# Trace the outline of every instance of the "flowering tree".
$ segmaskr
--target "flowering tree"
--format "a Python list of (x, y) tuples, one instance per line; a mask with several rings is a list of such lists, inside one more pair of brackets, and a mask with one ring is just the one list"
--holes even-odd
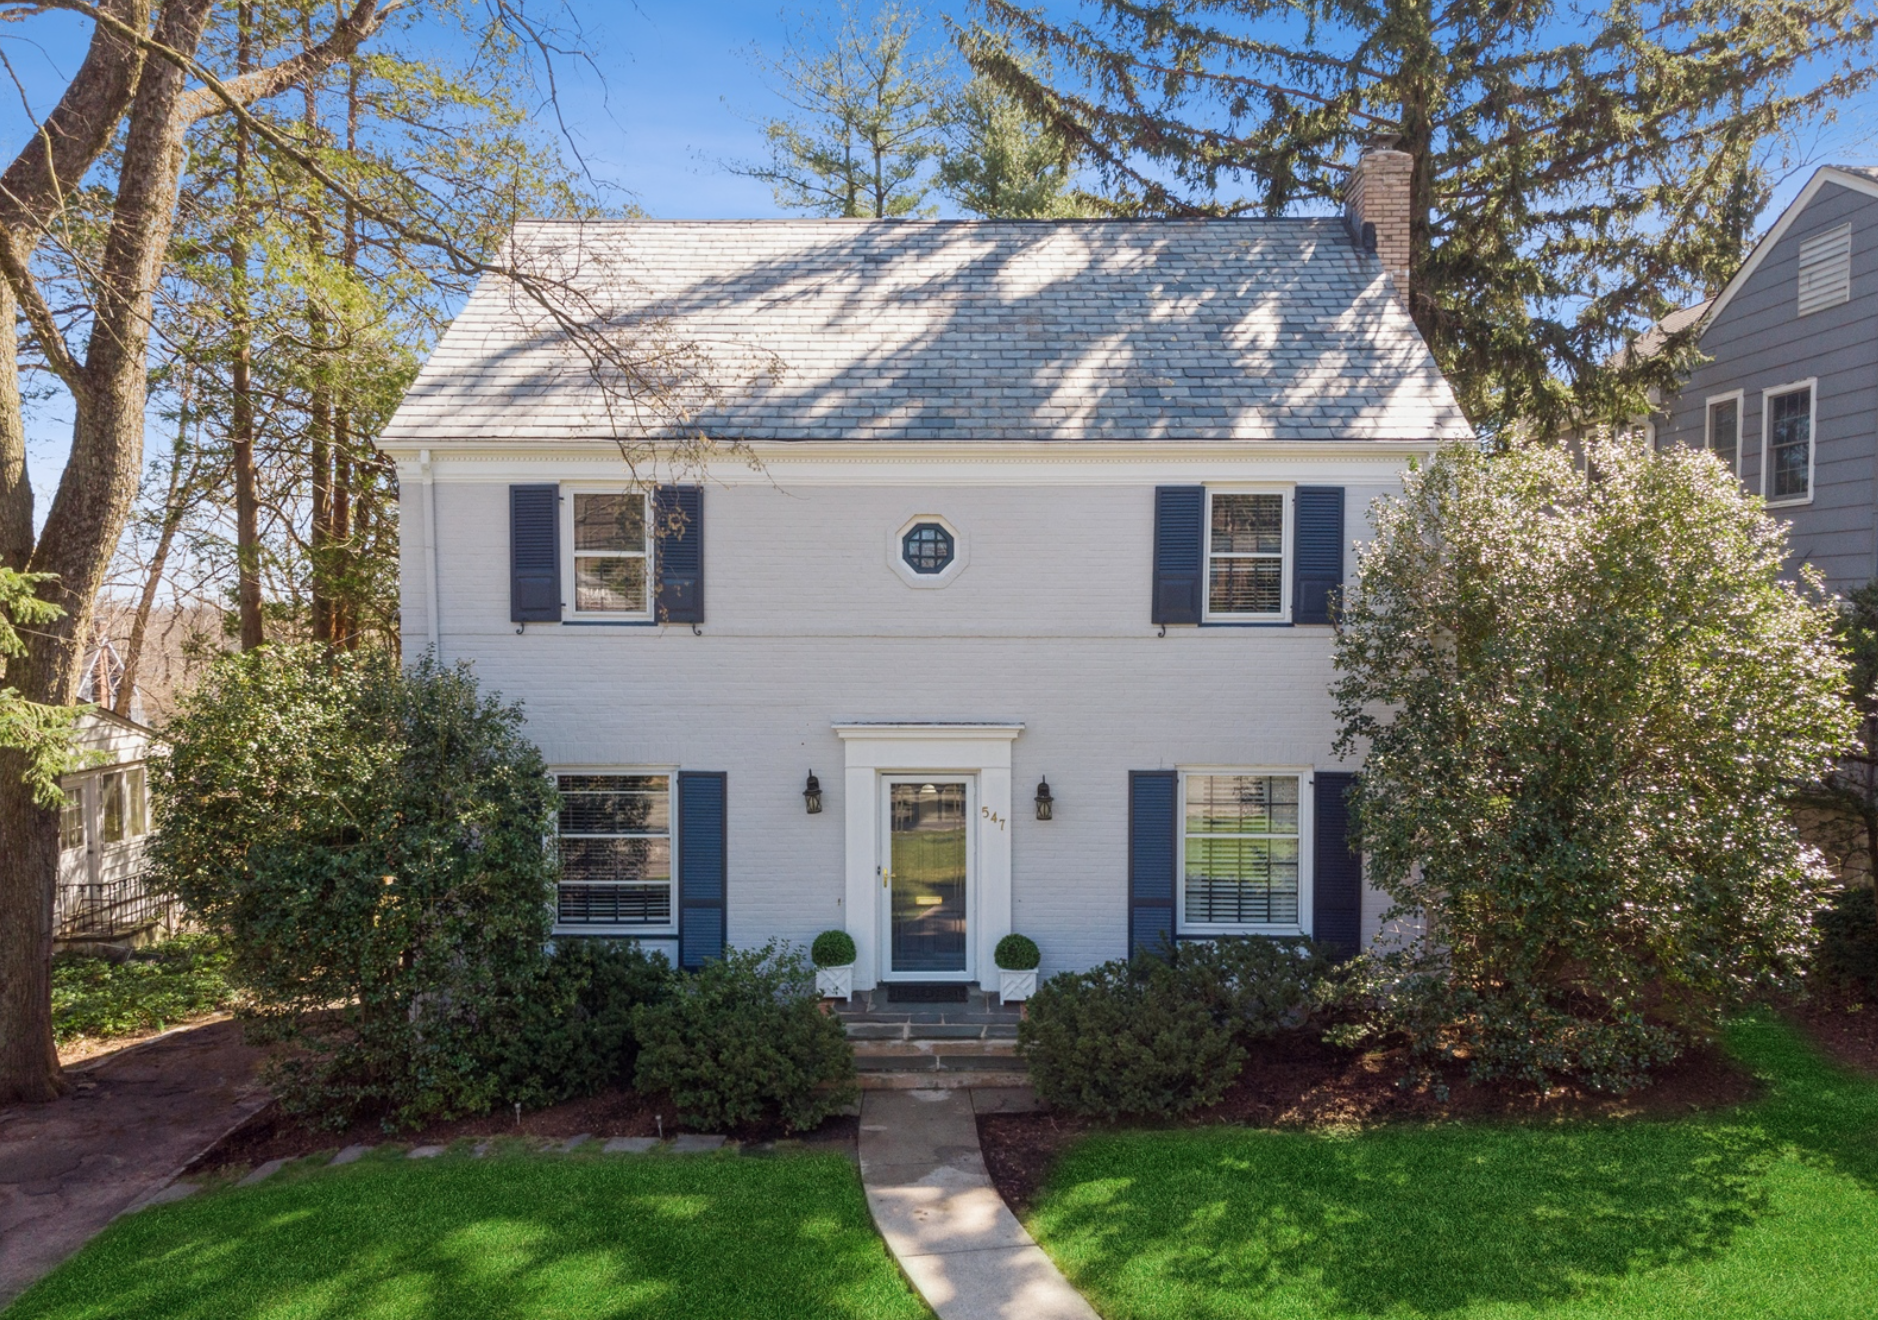
[(1830, 605), (1819, 598), (1816, 578), (1783, 582), (1784, 532), (1709, 454), (1678, 449), (1661, 455), (1612, 442), (1590, 446), (1582, 466), (1558, 449), (1487, 456), (1458, 446), (1408, 476), (1402, 496), (1381, 501), (1342, 616), (1336, 654), (1341, 752), (1368, 751), (1352, 802), (1370, 875), (1412, 932), (1397, 949), (1365, 958), (1356, 982), (1365, 1032), (1406, 1030), (1422, 1054), (1465, 1051), (1477, 1078), (1515, 1077), (1542, 1084), (1569, 1074), (1609, 1090), (1633, 1086), (1746, 995), (1794, 974), (1812, 941), (1811, 918), (1831, 877), (1819, 853), (1799, 841), (1785, 799), (1795, 784), (1815, 780), (1852, 740), (1856, 726)]

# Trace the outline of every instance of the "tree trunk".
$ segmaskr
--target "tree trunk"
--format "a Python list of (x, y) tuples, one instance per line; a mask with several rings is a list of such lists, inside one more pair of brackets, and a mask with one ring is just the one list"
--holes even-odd
[[(260, 570), (259, 512), (252, 389), (252, 331), (247, 285), (249, 267), (247, 173), (250, 148), (249, 129), (244, 125), (237, 125), (233, 173), (234, 235), (228, 247), (231, 276), (231, 327), (235, 343), (231, 373), (231, 401), (230, 436), (236, 505), (237, 593), (241, 649), (247, 652), (265, 643)], [(253, 6), (245, 2), (237, 7), (237, 66), (243, 74), (253, 69)]]
[(176, 533), (185, 514), (184, 493), (194, 486), (195, 465), (192, 459), (188, 476), (184, 477), (184, 457), (188, 453), (189, 391), (185, 377), (181, 410), (182, 416), (174, 445), (160, 533), (133, 618), (124, 656), (124, 667), (115, 705), (115, 713), (128, 718), (141, 664), (141, 657), (156, 596), (164, 576)]
[[(9, 664), (8, 680), (29, 702), (69, 706), (76, 695), (80, 664), (78, 639), (89, 635), (95, 598), (134, 499), (141, 462), (153, 293), (172, 230), (184, 148), (180, 103), (185, 77), (168, 62), (156, 61), (143, 69), (132, 98), (112, 219), (96, 271), (96, 292), (86, 353), (74, 390), (73, 445), (29, 567), (57, 575), (42, 593), (65, 608), (66, 616), (27, 635), (25, 654)], [(34, 802), (15, 752), (0, 758), (0, 1102), (50, 1100), (63, 1089), (50, 1019), (51, 914), (58, 873), (59, 812)], [(175, 0), (163, 9), (154, 34), (160, 43), (189, 54), (196, 50), (213, 0)]]

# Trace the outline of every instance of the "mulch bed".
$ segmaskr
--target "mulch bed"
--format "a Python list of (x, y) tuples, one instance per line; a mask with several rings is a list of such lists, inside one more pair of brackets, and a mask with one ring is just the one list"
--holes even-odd
[(1814, 1042), (1821, 1050), (1848, 1067), (1878, 1077), (1878, 1002), (1847, 990), (1820, 990), (1805, 1000), (1787, 1007), (1785, 1012)]
[(1410, 1089), (1396, 1084), (1408, 1071), (1405, 1051), (1357, 1052), (1334, 1048), (1305, 1033), (1288, 1033), (1251, 1045), (1244, 1072), (1219, 1104), (1171, 1122), (1112, 1125), (1051, 1112), (986, 1115), (978, 1119), (982, 1150), (992, 1179), (1005, 1200), (1021, 1215), (1028, 1211), (1051, 1166), (1069, 1145), (1088, 1134), (1122, 1127), (1232, 1125), (1281, 1128), (1354, 1127), (1385, 1121), (1422, 1121), (1457, 1118), (1557, 1119), (1590, 1117), (1673, 1116), (1740, 1103), (1755, 1096), (1754, 1080), (1717, 1050), (1690, 1052), (1640, 1092), (1619, 1098), (1565, 1085), (1545, 1094), (1527, 1086), (1470, 1084), (1460, 1064), (1448, 1070), (1445, 1101), (1430, 1087)]
[[(388, 1132), (375, 1120), (362, 1121), (342, 1131), (306, 1128), (271, 1104), (190, 1166), (189, 1173), (255, 1165), (276, 1158), (292, 1159), (353, 1144), (445, 1145), (463, 1138), (507, 1136), (555, 1138), (589, 1135), (602, 1140), (618, 1137), (649, 1137), (663, 1134), (669, 1137), (688, 1130), (677, 1123), (672, 1105), (627, 1089), (616, 1089), (521, 1114), (518, 1122), (513, 1110), (480, 1117), (435, 1123), (422, 1128)], [(728, 1133), (741, 1141), (764, 1141), (789, 1136), (815, 1146), (853, 1146), (858, 1132), (858, 1119), (836, 1115), (811, 1133), (787, 1134), (778, 1129), (754, 1128)]]

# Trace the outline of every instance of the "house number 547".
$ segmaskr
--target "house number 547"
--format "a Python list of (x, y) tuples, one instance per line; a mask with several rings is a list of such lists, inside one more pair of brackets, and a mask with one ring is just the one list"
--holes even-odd
[(988, 807), (981, 807), (981, 815), (986, 819), (996, 824), (1001, 831), (1005, 828), (1005, 824), (1004, 818), (994, 812)]

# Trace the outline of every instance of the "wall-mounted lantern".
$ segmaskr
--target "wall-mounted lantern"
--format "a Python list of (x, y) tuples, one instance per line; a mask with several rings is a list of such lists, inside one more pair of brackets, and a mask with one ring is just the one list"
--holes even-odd
[(1038, 783), (1035, 799), (1036, 817), (1039, 821), (1050, 821), (1053, 817), (1054, 800), (1046, 777)]
[(823, 811), (822, 796), (822, 788), (816, 775), (810, 770), (803, 793), (807, 814), (819, 814)]

